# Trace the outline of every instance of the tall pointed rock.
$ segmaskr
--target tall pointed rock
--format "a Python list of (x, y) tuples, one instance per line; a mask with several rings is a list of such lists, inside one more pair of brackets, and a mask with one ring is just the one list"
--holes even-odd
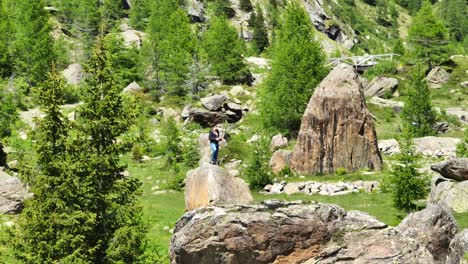
[(310, 100), (303, 117), (296, 145), (291, 160), (291, 168), (298, 172), (307, 174), (332, 173), (338, 168), (344, 168), (349, 172), (362, 168), (378, 169), (382, 168), (382, 159), (378, 147), (374, 121), (366, 105), (362, 87), (357, 74), (351, 66), (344, 64), (340, 64), (332, 70), (326, 78), (319, 84)]

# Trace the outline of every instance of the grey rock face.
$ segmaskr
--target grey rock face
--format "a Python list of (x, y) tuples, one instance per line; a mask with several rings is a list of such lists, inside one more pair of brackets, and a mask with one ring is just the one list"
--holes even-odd
[(427, 208), (421, 211), (411, 214), (403, 220), (397, 228), (403, 235), (410, 237), (418, 241), (422, 245), (427, 248), (429, 252), (433, 255), (435, 260), (442, 262), (446, 259), (448, 252), (448, 248), (452, 239), (458, 231), (458, 226), (449, 208), (443, 205), (429, 205)]
[(468, 180), (468, 158), (458, 158), (456, 159), (452, 159), (447, 161), (443, 161), (435, 164), (431, 166), (431, 169), (441, 174), (443, 177), (457, 181), (464, 181)]
[(464, 230), (457, 234), (452, 240), (449, 247), (449, 252), (447, 257), (446, 264), (467, 264), (468, 262), (464, 257), (465, 253), (468, 252), (468, 229), (464, 229)]
[(426, 79), (428, 83), (431, 88), (441, 88), (443, 84), (447, 83), (450, 77), (450, 74), (445, 70), (440, 67), (434, 67), (429, 73), (426, 77)]
[(19, 213), (22, 208), (23, 201), (28, 194), (27, 190), (17, 177), (13, 177), (2, 171), (0, 171), (0, 213), (5, 214), (12, 214)]
[(446, 205), (451, 208), (457, 213), (468, 212), (468, 181), (458, 182), (439, 180), (434, 183), (431, 189), (428, 202), (431, 204), (442, 204)]
[[(171, 239), (170, 252), (171, 263), (195, 263), (199, 264), (212, 263), (282, 263), (380, 263), (420, 263), (428, 264), (441, 262), (434, 258), (429, 249), (439, 249), (427, 245), (426, 240), (418, 241), (426, 231), (419, 229), (407, 236), (364, 213), (356, 211), (347, 212), (336, 205), (315, 203), (273, 201), (266, 201), (260, 205), (244, 206), (210, 207), (189, 212), (180, 218)], [(428, 221), (423, 225), (429, 229), (443, 228), (446, 224)], [(441, 245), (435, 238), (431, 237), (435, 245)], [(441, 220), (447, 217), (438, 215)]]
[(225, 102), (226, 102), (227, 98), (225, 95), (212, 95), (214, 96), (210, 96), (203, 98), (200, 99), (203, 106), (208, 110), (212, 111), (216, 111), (220, 110)]
[(387, 94), (392, 95), (396, 90), (398, 86), (398, 79), (386, 77), (379, 76), (374, 78), (369, 85), (365, 88), (364, 93), (365, 96), (371, 97), (375, 96), (382, 97)]
[(422, 154), (427, 156), (444, 157), (456, 157), (456, 146), (461, 140), (457, 138), (444, 137), (440, 137), (426, 136), (428, 137), (416, 138), (414, 139), (414, 143), (417, 151)]
[(188, 171), (185, 183), (185, 198), (186, 210), (189, 211), (198, 208), (213, 205), (242, 204), (247, 204), (253, 201), (251, 194), (247, 185), (244, 181), (231, 175), (224, 169), (215, 165), (207, 164), (192, 170)]
[(81, 65), (77, 63), (73, 64), (70, 64), (62, 73), (63, 78), (64, 77), (68, 84), (77, 85), (83, 80), (84, 76), (84, 70), (83, 70)]

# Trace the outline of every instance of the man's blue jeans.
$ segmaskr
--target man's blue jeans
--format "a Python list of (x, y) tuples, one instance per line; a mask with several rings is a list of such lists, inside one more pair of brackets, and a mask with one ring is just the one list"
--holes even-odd
[(211, 148), (212, 152), (212, 156), (211, 160), (213, 164), (216, 164), (217, 162), (218, 156), (218, 152), (219, 148), (218, 144), (212, 143), (210, 143)]

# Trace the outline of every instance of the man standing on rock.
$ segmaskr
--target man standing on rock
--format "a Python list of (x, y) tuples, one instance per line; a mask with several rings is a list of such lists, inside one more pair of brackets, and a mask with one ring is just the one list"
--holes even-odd
[(217, 125), (213, 126), (209, 133), (209, 139), (212, 152), (211, 162), (209, 163), (213, 164), (217, 164), (218, 162), (219, 143), (222, 139), (220, 136), (219, 130), (217, 126), (215, 126)]

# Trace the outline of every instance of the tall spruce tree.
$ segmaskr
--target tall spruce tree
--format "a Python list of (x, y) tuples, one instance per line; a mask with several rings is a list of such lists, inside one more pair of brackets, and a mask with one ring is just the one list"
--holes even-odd
[(320, 45), (314, 38), (313, 31), (313, 27), (308, 16), (301, 6), (296, 2), (292, 2), (287, 6), (280, 23), (279, 28), (276, 33), (276, 40), (272, 49), (272, 67), (259, 92), (260, 99), (259, 106), (260, 113), (265, 126), (277, 130), (295, 135), (299, 130), (302, 116), (307, 105), (307, 103), (315, 88), (328, 72), (324, 66), (325, 56), (321, 49)]
[(132, 27), (138, 30), (144, 30), (146, 27), (146, 21), (150, 14), (149, 4), (148, 4), (146, 0), (133, 0), (129, 15), (129, 22)]
[(230, 25), (226, 17), (222, 16), (223, 17), (214, 17), (211, 21), (209, 28), (205, 33), (203, 37), (203, 46), (208, 60), (211, 64), (211, 68), (212, 72), (220, 77), (224, 83), (230, 84), (237, 83), (245, 79), (250, 74), (243, 60), (242, 53), (242, 43), (235, 28)]
[(185, 84), (189, 72), (189, 68), (193, 61), (192, 56), (195, 44), (193, 34), (190, 27), (189, 20), (185, 13), (180, 7), (177, 0), (158, 0), (152, 7), (153, 11), (148, 24), (149, 42), (148, 49), (150, 64), (153, 71), (154, 90), (161, 92), (167, 91), (169, 93), (181, 96), (187, 94), (187, 88)]
[(441, 10), (441, 16), (447, 27), (451, 38), (457, 41), (463, 41), (468, 33), (468, 6), (465, 0), (446, 0), (442, 2), (440, 12)]
[(402, 117), (409, 131), (414, 135), (419, 137), (433, 135), (435, 132), (432, 127), (436, 120), (436, 114), (432, 106), (430, 96), (430, 91), (425, 79), (425, 68), (418, 64), (413, 71), (411, 83), (406, 90), (406, 98), (405, 106), (402, 113)]
[(49, 22), (48, 12), (44, 9), (46, 5), (43, 0), (32, 0), (30, 1), (15, 1), (12, 5), (12, 10), (14, 10), (14, 20), (13, 24), (14, 30), (14, 39), (11, 45), (11, 53), (14, 54), (14, 67), (15, 73), (26, 78), (29, 85), (35, 85), (44, 80), (46, 73), (50, 71), (52, 63), (55, 59), (53, 41), (50, 35), (51, 29)]
[(416, 57), (421, 61), (427, 63), (431, 66), (435, 64), (439, 64), (447, 59), (447, 31), (443, 23), (433, 12), (432, 7), (430, 2), (424, 1), (423, 5), (414, 18), (414, 19), (410, 26), (408, 38)]
[[(256, 48), (260, 53), (262, 52), (269, 46), (268, 33), (265, 26), (265, 23), (262, 9), (261, 8), (257, 3), (255, 12), (257, 13), (254, 17), (252, 14), (251, 18), (253, 21), (253, 26), (252, 24), (253, 30), (253, 41)], [(254, 14), (254, 12), (251, 13)]]
[(123, 172), (126, 167), (120, 164), (119, 154), (123, 154), (124, 150), (117, 142), (117, 138), (127, 132), (132, 120), (130, 114), (124, 107), (120, 91), (112, 77), (108, 54), (104, 47), (101, 39), (98, 43), (89, 62), (85, 68), (88, 76), (85, 82), (85, 88), (82, 106), (79, 111), (78, 142), (73, 145), (78, 146), (75, 152), (79, 150), (78, 163), (80, 165), (81, 185), (86, 194), (83, 198), (86, 202), (85, 210), (95, 216), (92, 223), (92, 230), (86, 234), (86, 244), (91, 253), (91, 259), (93, 263), (134, 263), (141, 253), (141, 245), (144, 235), (144, 231), (141, 220), (141, 208), (138, 202), (138, 197), (140, 193), (140, 182), (132, 177), (124, 177)]
[(12, 70), (12, 66), (10, 53), (9, 48), (11, 44), (12, 38), (12, 30), (11, 17), (7, 8), (7, 2), (4, 0), (0, 0), (0, 32), (3, 32), (0, 35), (0, 78), (5, 77), (11, 75)]
[(86, 239), (82, 234), (91, 231), (94, 214), (79, 208), (84, 204), (80, 203), (82, 193), (80, 193), (79, 180), (69, 173), (66, 154), (67, 150), (66, 140), (69, 130), (69, 124), (60, 110), (60, 105), (63, 104), (62, 95), (64, 84), (60, 76), (56, 71), (52, 71), (47, 80), (37, 90), (36, 94), (45, 113), (44, 119), (39, 122), (35, 136), (35, 147), (38, 158), (38, 172), (31, 184), (31, 190), (34, 194), (33, 198), (28, 200), (20, 218), (21, 242), (22, 250), (20, 258), (28, 263), (37, 263), (72, 262), (86, 259), (87, 250)]

